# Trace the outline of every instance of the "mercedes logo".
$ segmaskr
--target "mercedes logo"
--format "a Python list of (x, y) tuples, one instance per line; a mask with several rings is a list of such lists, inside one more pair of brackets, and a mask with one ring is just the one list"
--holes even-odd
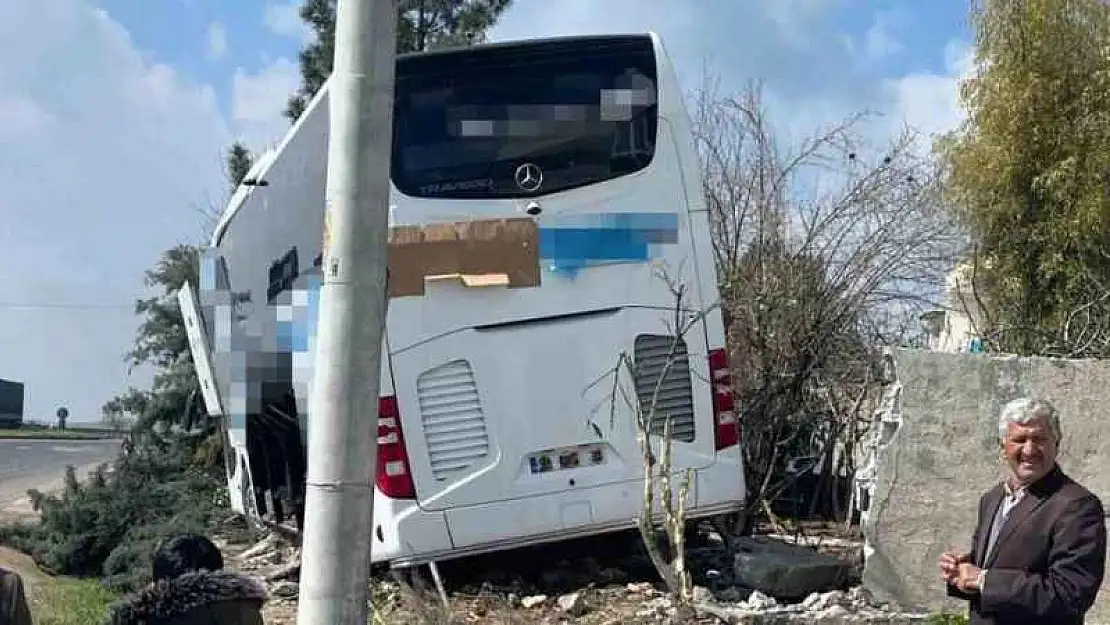
[(543, 180), (543, 175), (542, 171), (537, 165), (530, 163), (525, 163), (517, 168), (514, 175), (514, 179), (518, 187), (522, 190), (529, 193), (537, 191), (541, 187)]

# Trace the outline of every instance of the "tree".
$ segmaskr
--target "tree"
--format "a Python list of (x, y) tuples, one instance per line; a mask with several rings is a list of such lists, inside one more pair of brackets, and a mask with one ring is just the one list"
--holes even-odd
[(237, 141), (228, 149), (226, 168), (226, 173), (230, 188), (233, 192), (243, 181), (247, 176), (254, 162), (251, 154), (248, 148), (241, 142)]
[(102, 424), (118, 434), (131, 426), (130, 419), (127, 418), (126, 411), (118, 398), (107, 401), (102, 407)]
[[(867, 398), (876, 391), (874, 344), (900, 344), (907, 324), (923, 308), (935, 306), (962, 240), (956, 223), (941, 205), (936, 167), (916, 152), (917, 136), (908, 130), (877, 150), (868, 149), (859, 128), (869, 115), (856, 114), (790, 145), (780, 140), (764, 106), (760, 87), (754, 86), (738, 97), (720, 97), (711, 83), (695, 99), (695, 134), (703, 166), (703, 181), (727, 327), (734, 387), (739, 401), (749, 499), (742, 529), (749, 529), (753, 514), (771, 513), (771, 506), (805, 471), (822, 466), (825, 476), (851, 472), (852, 446), (869, 418)], [(801, 459), (803, 472), (787, 472), (792, 460)], [(832, 496), (833, 512), (843, 512), (845, 506)]]
[(102, 407), (102, 412), (121, 410), (136, 417), (136, 428), (147, 429), (157, 426), (179, 425), (189, 429), (200, 424), (203, 430), (211, 430), (199, 396), (199, 383), (194, 369), (184, 322), (176, 298), (176, 293), (186, 281), (196, 286), (199, 281), (199, 249), (189, 245), (180, 245), (166, 251), (153, 269), (146, 271), (145, 286), (161, 291), (157, 295), (137, 301), (135, 310), (142, 318), (133, 346), (126, 356), (131, 368), (143, 365), (154, 366), (155, 372), (151, 388), (145, 391), (132, 388), (129, 392), (111, 400)]
[(99, 468), (82, 481), (71, 466), (67, 472), (64, 491), (54, 495), (30, 491), (34, 507), (42, 513), (38, 521), (0, 528), (0, 542), (27, 551), (44, 569), (61, 574), (100, 578), (106, 586), (122, 593), (144, 587), (150, 579), (149, 559), (152, 548), (167, 537), (185, 532), (209, 532), (227, 505), (221, 459), (222, 439), (214, 421), (205, 420), (183, 320), (175, 296), (184, 282), (198, 283), (198, 248), (183, 244), (166, 251), (145, 277), (146, 286), (159, 291), (136, 302), (136, 312), (142, 319), (132, 348), (125, 357), (131, 366), (148, 365), (156, 370), (150, 389), (130, 391), (103, 404), (102, 414), (107, 422), (121, 428), (124, 413), (137, 417), (132, 433), (136, 444), (127, 443), (123, 454)]
[[(398, 53), (421, 51), (444, 46), (465, 45), (484, 41), (485, 33), (508, 7), (512, 0), (399, 0)], [(315, 35), (314, 40), (306, 45), (300, 53), (302, 84), (288, 102), (285, 114), (292, 121), (298, 119), (311, 99), (323, 85), (332, 72), (334, 56), (336, 10), (336, 0), (306, 0), (300, 11), (301, 19), (308, 24)]]
[[(689, 371), (687, 338), (716, 306), (690, 314), (686, 296), (688, 286), (670, 276), (666, 267), (657, 267), (656, 278), (665, 283), (674, 300), (673, 315), (667, 322), (669, 338), (661, 365), (646, 368), (627, 352), (621, 352), (614, 367), (590, 386), (603, 384), (609, 387), (603, 401), (608, 403), (610, 424), (617, 418), (619, 404), (628, 409), (633, 418), (642, 466), (643, 500), (637, 524), (643, 546), (671, 596), (681, 604), (693, 600), (693, 583), (686, 561), (687, 507), (695, 470), (687, 466), (675, 480), (673, 445), (675, 421), (666, 410), (665, 398), (675, 382), (680, 382), (682, 374)], [(588, 424), (600, 438), (602, 426), (592, 419)]]
[(1110, 198), (1106, 194), (1110, 166), (1110, 103), (1105, 96), (1110, 84), (1110, 5), (1100, 0), (1029, 0), (1022, 2), (979, 0), (971, 12), (976, 38), (977, 73), (962, 83), (961, 100), (969, 115), (964, 124), (938, 142), (937, 149), (946, 167), (946, 187), (952, 206), (970, 231), (974, 298), (987, 327), (976, 328), (999, 349), (1024, 354), (1041, 353), (1071, 356), (1106, 356), (1110, 351), (1110, 287), (1105, 278), (1110, 267)]

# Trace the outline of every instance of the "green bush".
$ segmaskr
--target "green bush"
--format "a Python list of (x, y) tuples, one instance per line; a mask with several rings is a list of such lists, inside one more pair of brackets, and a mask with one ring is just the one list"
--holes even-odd
[(183, 532), (209, 532), (216, 514), (227, 509), (221, 508), (223, 484), (213, 473), (196, 467), (192, 461), (195, 453), (191, 441), (170, 439), (144, 446), (131, 455), (119, 457), (110, 468), (103, 464), (82, 484), (72, 467), (67, 469), (64, 489), (55, 496), (31, 491), (32, 500), (42, 516), (38, 523), (0, 527), (0, 542), (30, 554), (43, 569), (51, 573), (88, 578), (99, 578), (110, 589), (117, 592), (129, 592), (149, 582), (150, 555), (158, 542), (171, 535)]

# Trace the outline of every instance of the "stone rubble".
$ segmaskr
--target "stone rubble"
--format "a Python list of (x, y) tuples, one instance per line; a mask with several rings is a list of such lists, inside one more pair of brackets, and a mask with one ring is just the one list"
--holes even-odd
[(543, 605), (548, 599), (547, 595), (539, 594), (541, 595), (535, 595), (524, 597), (521, 601), (521, 606), (526, 609), (531, 609)]
[[(926, 622), (927, 615), (898, 612), (893, 606), (877, 602), (863, 587), (810, 593), (797, 602), (739, 584), (740, 571), (731, 569), (728, 555), (713, 549), (693, 550), (690, 560), (699, 564), (697, 569), (704, 572), (694, 588), (692, 606), (681, 606), (652, 582), (628, 580), (629, 572), (613, 567), (605, 568), (590, 562), (566, 563), (543, 572), (543, 585), (532, 587), (533, 593), (522, 592), (530, 587), (509, 588), (498, 584), (484, 583), (479, 593), (503, 608), (530, 611), (536, 623), (573, 623), (581, 618), (609, 617), (603, 622), (617, 624), (646, 623), (720, 623), (762, 625), (794, 624), (835, 625), (878, 623), (897, 625)], [(231, 559), (238, 570), (262, 578), (295, 560), (296, 550), (290, 545), (269, 538)], [(266, 582), (271, 596), (266, 623), (294, 625), (298, 582), (287, 579)], [(400, 605), (402, 592), (396, 582), (383, 580), (374, 585), (375, 605)], [(588, 576), (595, 580), (569, 592), (535, 593), (540, 590), (577, 588), (558, 576), (588, 568)], [(481, 606), (473, 609), (482, 616), (494, 608)]]
[(575, 592), (560, 596), (557, 600), (557, 605), (562, 612), (571, 616), (579, 616), (585, 613), (588, 609), (585, 603), (584, 598), (581, 592)]
[(293, 598), (298, 596), (299, 592), (299, 587), (298, 583), (290, 581), (282, 581), (271, 584), (269, 589), (271, 596), (286, 598)]
[(811, 594), (799, 603), (780, 603), (774, 598), (759, 591), (753, 591), (746, 600), (733, 605), (698, 606), (728, 623), (759, 625), (797, 624), (808, 623), (816, 625), (837, 625), (851, 623), (870, 623), (899, 624), (924, 623), (929, 615), (896, 611), (893, 606), (876, 603), (863, 587), (854, 587), (846, 592), (837, 590)]

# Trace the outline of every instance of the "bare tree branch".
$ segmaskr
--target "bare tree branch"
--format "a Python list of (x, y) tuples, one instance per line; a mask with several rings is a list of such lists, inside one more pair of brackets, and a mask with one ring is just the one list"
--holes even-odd
[(943, 205), (939, 171), (930, 158), (920, 154), (918, 135), (907, 128), (878, 151), (869, 148), (860, 127), (872, 116), (865, 111), (814, 132), (792, 146), (781, 142), (763, 103), (761, 86), (753, 84), (737, 97), (721, 97), (715, 83), (709, 79), (693, 99), (697, 145), (704, 172), (703, 185), (728, 328), (734, 384), (741, 400), (748, 511), (765, 509), (794, 484), (800, 474), (785, 474), (791, 458), (816, 457), (806, 471), (829, 459), (834, 449), (854, 446), (845, 436), (858, 436), (874, 390), (875, 344), (901, 344), (920, 310), (936, 307), (944, 295), (945, 278), (965, 244), (961, 229)]

